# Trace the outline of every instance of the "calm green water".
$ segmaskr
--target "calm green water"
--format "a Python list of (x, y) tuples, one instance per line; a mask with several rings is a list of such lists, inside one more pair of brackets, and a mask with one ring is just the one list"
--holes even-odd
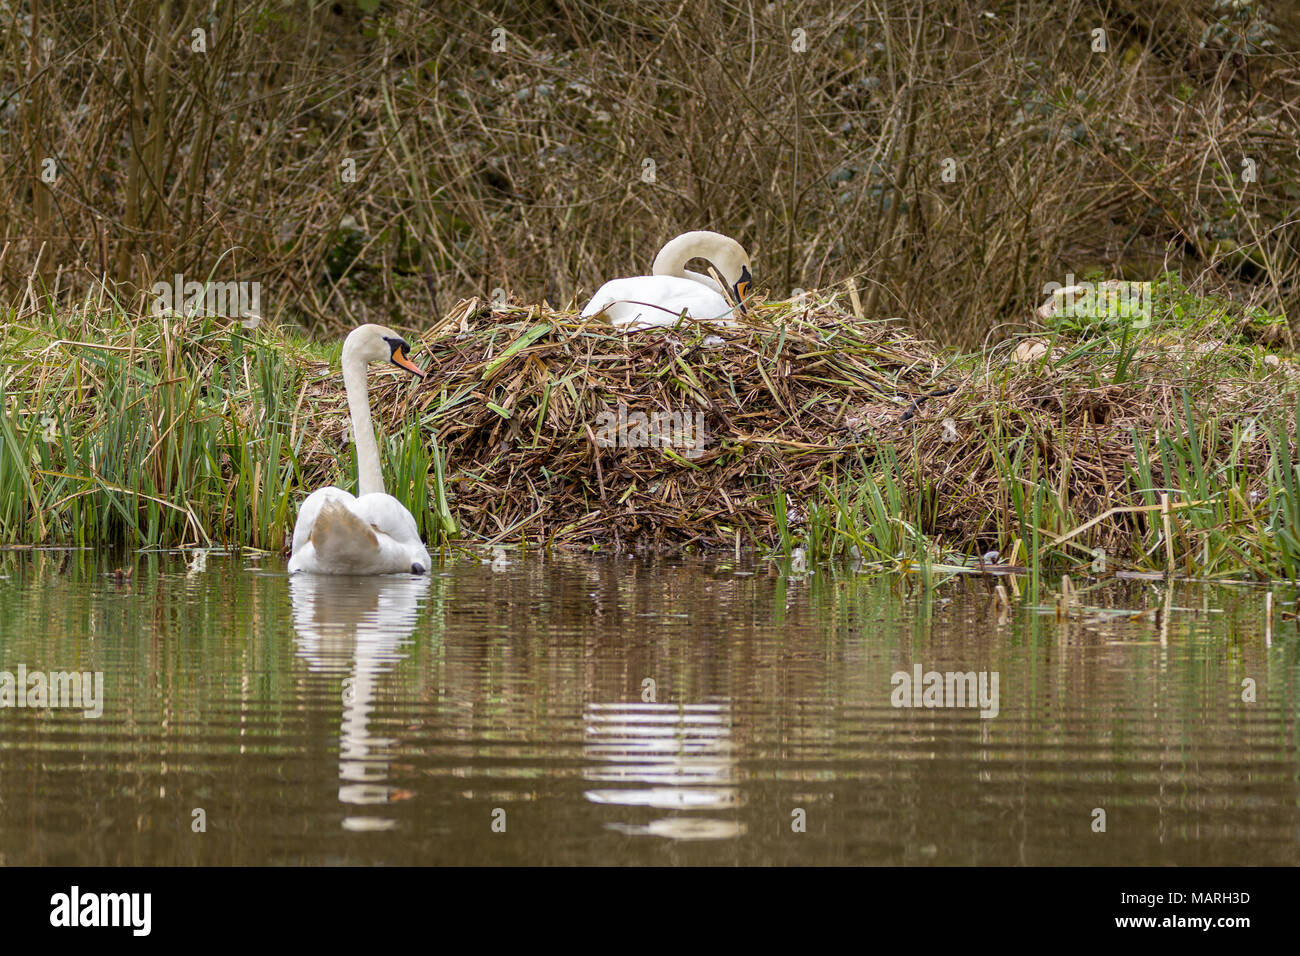
[[(1149, 584), (1113, 584), (1084, 598), (1095, 607), (1173, 609), (1137, 621), (1090, 610), (1077, 622), (1018, 608), (998, 619), (982, 581), (952, 582), (931, 590), (839, 572), (790, 577), (770, 565), (564, 557), (517, 559), (503, 569), (461, 556), (426, 578), (288, 580), (281, 561), (212, 554), (200, 570), (180, 555), (0, 551), (0, 672), (103, 671), (103, 715), (93, 720), (70, 708), (0, 708), (0, 864), (820, 863), (825, 864), (1293, 864), (1300, 860), (1300, 742), (1297, 731), (1300, 643), (1293, 623), (1280, 623), (1267, 648), (1260, 588), (1178, 586), (1171, 601)], [(998, 673), (998, 716), (982, 719), (977, 708), (893, 708), (892, 674), (926, 670)], [(124, 563), (134, 570), (124, 581), (105, 572)], [(1241, 701), (1245, 679), (1255, 681), (1255, 702)], [(1094, 832), (1095, 808), (1104, 809), (1106, 833)]]

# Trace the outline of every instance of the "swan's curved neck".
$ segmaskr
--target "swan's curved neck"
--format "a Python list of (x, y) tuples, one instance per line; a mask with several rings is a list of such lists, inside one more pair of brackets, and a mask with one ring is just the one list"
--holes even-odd
[(693, 257), (704, 255), (698, 248), (697, 237), (690, 234), (683, 234), (665, 244), (656, 257), (652, 266), (651, 274), (659, 276), (689, 277), (684, 266)]
[(379, 451), (368, 399), (367, 364), (354, 355), (345, 354), (342, 361), (344, 384), (351, 417), (351, 426), (356, 449), (358, 472), (358, 496), (373, 493), (385, 493), (379, 459)]

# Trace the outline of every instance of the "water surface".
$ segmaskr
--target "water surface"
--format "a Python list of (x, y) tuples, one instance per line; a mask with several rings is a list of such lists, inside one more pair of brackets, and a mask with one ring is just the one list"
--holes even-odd
[[(458, 556), (425, 577), (288, 579), (279, 559), (229, 555), (0, 551), (0, 672), (103, 672), (103, 715), (94, 720), (71, 708), (0, 708), (0, 864), (1088, 864), (1296, 864), (1300, 823), (1296, 627), (1287, 621), (1266, 636), (1261, 587), (1111, 583), (1082, 597), (1090, 609), (1065, 622), (1027, 608), (998, 612), (983, 580), (954, 581), (933, 587), (824, 569), (798, 576), (766, 562), (515, 556), (505, 568)], [(926, 671), (998, 674), (998, 716), (985, 719), (976, 708), (892, 707), (893, 674)], [(1289, 608), (1295, 591), (1277, 588), (1279, 608)], [(1243, 682), (1253, 682), (1255, 701), (1243, 702)], [(1139, 617), (1104, 611), (1162, 609)]]

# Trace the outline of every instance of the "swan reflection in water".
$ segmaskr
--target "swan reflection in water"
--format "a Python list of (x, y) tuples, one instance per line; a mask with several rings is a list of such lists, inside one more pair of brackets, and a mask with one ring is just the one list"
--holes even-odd
[(614, 823), (608, 826), (623, 833), (687, 840), (732, 838), (744, 834), (744, 825), (733, 818), (740, 801), (732, 743), (730, 703), (724, 701), (689, 705), (662, 703), (588, 703), (584, 711), (585, 734), (584, 751), (591, 763), (583, 772), (584, 779), (597, 783), (618, 785), (586, 791), (587, 800), (600, 804), (684, 811), (643, 824)]
[[(417, 624), (421, 601), (429, 586), (429, 575), (392, 575), (351, 577), (298, 574), (290, 578), (289, 587), (297, 651), (313, 672), (339, 676), (343, 711), (340, 731), (339, 800), (349, 806), (387, 804), (408, 794), (387, 785), (390, 739), (372, 736), (368, 727), (379, 677), (405, 658), (404, 647)], [(371, 815), (348, 815), (342, 825), (349, 830), (392, 829), (396, 821)]]

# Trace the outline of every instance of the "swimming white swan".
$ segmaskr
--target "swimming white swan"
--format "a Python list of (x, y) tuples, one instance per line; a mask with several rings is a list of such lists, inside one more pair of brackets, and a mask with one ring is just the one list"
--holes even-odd
[(367, 367), (370, 362), (388, 361), (422, 378), (425, 374), (406, 357), (410, 346), (397, 334), (382, 326), (367, 324), (354, 329), (346, 338), (342, 351), (342, 370), (357, 455), (359, 497), (331, 485), (314, 491), (303, 503), (295, 526), (288, 571), (354, 575), (398, 573), (424, 573), (432, 567), (430, 557), (419, 536), (415, 520), (405, 506), (384, 491), (377, 442), (368, 400)]
[[(733, 239), (714, 231), (692, 231), (678, 236), (664, 245), (654, 261), (650, 275), (611, 280), (600, 287), (580, 313), (585, 318), (604, 312), (613, 325), (635, 329), (675, 325), (684, 310), (690, 318), (716, 321), (728, 325), (735, 309), (744, 312), (743, 299), (752, 281), (749, 258), (743, 247)], [(740, 306), (733, 306), (724, 296), (722, 286), (710, 277), (685, 269), (685, 263), (694, 257), (710, 261), (730, 286)]]

